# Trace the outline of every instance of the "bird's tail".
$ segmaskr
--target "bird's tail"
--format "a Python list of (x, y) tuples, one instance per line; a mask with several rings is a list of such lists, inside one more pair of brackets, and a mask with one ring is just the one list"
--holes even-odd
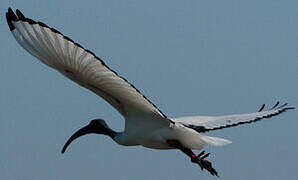
[(214, 137), (208, 136), (202, 136), (202, 138), (206, 143), (206, 144), (214, 146), (221, 146), (226, 145), (232, 143), (231, 141), (226, 139)]

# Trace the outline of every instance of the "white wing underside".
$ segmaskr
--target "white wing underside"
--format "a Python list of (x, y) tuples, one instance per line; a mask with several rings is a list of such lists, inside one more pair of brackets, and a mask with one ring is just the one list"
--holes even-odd
[(21, 12), (17, 10), (17, 17), (10, 9), (6, 15), (9, 26), (13, 35), (19, 44), (26, 50), (45, 64), (57, 70), (70, 79), (82, 86), (92, 91), (104, 99), (122, 114), (127, 119), (131, 119), (132, 116), (158, 116), (162, 119), (166, 119), (166, 116), (131, 84), (126, 80), (108, 67), (103, 61), (92, 53), (62, 34), (56, 30), (40, 22), (36, 22), (25, 17)]
[(279, 103), (278, 101), (271, 109), (264, 111), (262, 111), (265, 105), (263, 105), (259, 111), (259, 112), (250, 113), (246, 114), (236, 114), (232, 115), (216, 116), (194, 116), (175, 118), (171, 119), (175, 122), (178, 122), (182, 124), (187, 127), (191, 128), (197, 131), (198, 132), (205, 132), (213, 130), (221, 129), (236, 126), (243, 124), (255, 122), (260, 120), (274, 116), (291, 109), (294, 109), (294, 107), (288, 107), (286, 103), (278, 107)]

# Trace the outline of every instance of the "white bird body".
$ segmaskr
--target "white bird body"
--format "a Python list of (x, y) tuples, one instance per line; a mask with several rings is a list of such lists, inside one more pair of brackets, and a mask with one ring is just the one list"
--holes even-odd
[[(176, 118), (168, 118), (151, 102), (138, 90), (124, 78), (120, 76), (106, 65), (100, 58), (90, 51), (85, 49), (80, 45), (56, 30), (47, 26), (43, 23), (26, 18), (20, 11), (16, 11), (17, 17), (9, 7), (6, 17), (9, 27), (16, 41), (27, 51), (45, 64), (61, 73), (78, 84), (92, 91), (112, 105), (125, 119), (125, 128), (123, 132), (117, 133), (109, 128), (103, 120), (91, 121), (89, 125), (76, 132), (67, 142), (62, 151), (63, 153), (67, 146), (75, 139), (83, 134), (91, 133), (104, 134), (109, 136), (120, 145), (130, 146), (141, 145), (148, 148), (157, 149), (180, 149), (191, 158), (195, 157), (190, 149), (200, 149), (207, 145), (223, 145), (231, 143), (231, 141), (215, 137), (206, 136), (201, 134), (208, 131), (225, 128), (242, 124), (254, 122), (262, 119), (277, 115), (287, 110), (295, 108), (284, 105), (278, 106), (279, 102), (269, 110), (263, 111), (264, 104), (258, 112), (246, 114), (219, 116), (199, 116)], [(203, 168), (207, 169), (212, 175), (218, 175), (209, 162), (203, 159), (209, 155), (208, 154), (198, 160), (193, 160)]]
[[(126, 120), (126, 122), (134, 122), (130, 124), (128, 123), (125, 124), (125, 130), (122, 132), (117, 134), (114, 141), (121, 145), (128, 146), (141, 145), (148, 148), (155, 149), (173, 149), (173, 147), (169, 146), (166, 141), (169, 139), (174, 139), (178, 140), (186, 147), (192, 149), (197, 149), (197, 150), (201, 149), (206, 145), (223, 145), (231, 143), (231, 141), (219, 138), (207, 136), (202, 135), (196, 131), (190, 128), (186, 127), (178, 122), (174, 123), (167, 123), (162, 119), (152, 119), (145, 120), (143, 119), (131, 120)], [(160, 121), (164, 123), (151, 123)], [(155, 117), (156, 118), (160, 117)]]

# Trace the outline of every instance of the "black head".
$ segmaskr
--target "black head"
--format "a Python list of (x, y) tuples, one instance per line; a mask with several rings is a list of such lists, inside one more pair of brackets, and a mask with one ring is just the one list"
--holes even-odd
[[(96, 129), (98, 129), (96, 130), (102, 132), (105, 131), (106, 129), (110, 129), (109, 127), (104, 120), (100, 119), (93, 119), (95, 120), (91, 120), (88, 126), (90, 126)], [(96, 133), (99, 134), (105, 134), (103, 133)]]
[(86, 126), (80, 129), (73, 134), (68, 140), (65, 144), (61, 152), (64, 153), (66, 149), (69, 145), (71, 142), (80, 137), (87, 134), (102, 134), (110, 136), (112, 138), (114, 138), (116, 134), (116, 132), (110, 129), (107, 124), (106, 124), (104, 120), (100, 119), (97, 119), (90, 121), (90, 123)]

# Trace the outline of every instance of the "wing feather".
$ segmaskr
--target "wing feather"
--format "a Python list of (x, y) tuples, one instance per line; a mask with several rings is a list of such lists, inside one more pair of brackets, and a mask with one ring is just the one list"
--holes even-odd
[(19, 10), (16, 10), (17, 17), (10, 8), (6, 14), (7, 21), (10, 29), (17, 42), (26, 50), (45, 64), (57, 70), (70, 79), (82, 86), (92, 91), (104, 99), (114, 107), (125, 117), (131, 116), (134, 112), (157, 115), (162, 118), (166, 119), (165, 115), (137, 89), (125, 79), (107, 66), (103, 61), (90, 51), (85, 49), (80, 45), (61, 33), (55, 29), (48, 26), (41, 22), (37, 22), (24, 16)]
[(294, 107), (289, 107), (286, 103), (278, 107), (279, 101), (276, 106), (275, 104), (271, 109), (264, 111), (263, 110), (265, 106), (264, 104), (263, 104), (258, 112), (251, 113), (245, 114), (239, 114), (220, 116), (196, 116), (184, 117), (172, 119), (174, 122), (178, 122), (182, 124), (187, 127), (191, 128), (197, 131), (198, 132), (204, 132), (221, 129), (240, 125), (255, 122), (263, 119), (272, 117), (280, 114), (288, 110), (295, 109)]

